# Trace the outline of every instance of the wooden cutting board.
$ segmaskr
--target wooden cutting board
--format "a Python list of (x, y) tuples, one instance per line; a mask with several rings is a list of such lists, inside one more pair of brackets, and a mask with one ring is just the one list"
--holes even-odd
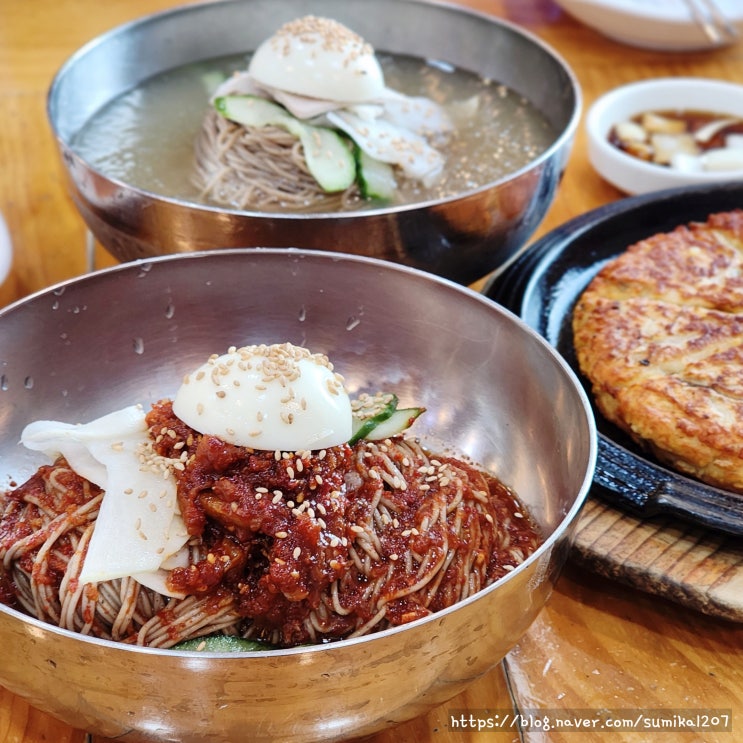
[(702, 528), (669, 518), (640, 519), (621, 511), (594, 497), (589, 497), (578, 521), (572, 558), (592, 570), (608, 578), (630, 585), (648, 593), (658, 595), (710, 615), (734, 621), (743, 621), (743, 542), (738, 538)]

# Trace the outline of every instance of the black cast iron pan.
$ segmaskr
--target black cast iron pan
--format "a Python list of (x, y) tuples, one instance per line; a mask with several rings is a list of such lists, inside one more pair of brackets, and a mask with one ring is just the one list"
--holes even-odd
[[(510, 309), (541, 334), (560, 352), (580, 377), (574, 352), (571, 324), (572, 309), (580, 293), (600, 267), (636, 241), (696, 220), (705, 221), (710, 214), (743, 207), (743, 181), (712, 186), (687, 187), (626, 198), (585, 214), (562, 225), (536, 242), (518, 259), (489, 283), (484, 292), (487, 296)], [(601, 498), (644, 517), (666, 514), (732, 534), (743, 535), (743, 496), (706, 485), (667, 469), (643, 452), (622, 432), (596, 413), (599, 443), (598, 461), (592, 491)], [(589, 385), (583, 380), (590, 398)]]

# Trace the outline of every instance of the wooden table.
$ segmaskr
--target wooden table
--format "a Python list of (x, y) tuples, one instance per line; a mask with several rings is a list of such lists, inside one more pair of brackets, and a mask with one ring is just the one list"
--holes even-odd
[[(564, 573), (550, 602), (517, 648), (494, 670), (460, 696), (426, 716), (373, 738), (374, 743), (415, 742), (468, 743), (472, 741), (573, 741), (573, 732), (549, 731), (482, 733), (452, 726), (449, 711), (467, 709), (480, 718), (490, 710), (555, 710), (566, 715), (583, 710), (589, 718), (602, 708), (631, 711), (725, 709), (733, 715), (733, 732), (586, 732), (576, 740), (677, 742), (734, 741), (743, 737), (743, 626), (706, 616), (604, 579), (573, 564)], [(53, 74), (68, 55), (94, 36), (126, 20), (177, 4), (176, 0), (0, 0), (0, 211), (4, 214), (16, 248), (13, 272), (0, 289), (0, 306), (51, 284), (86, 272), (86, 230), (65, 190), (64, 179), (45, 113), (45, 95)], [(614, 43), (574, 21), (549, 0), (468, 0), (467, 4), (523, 25), (559, 51), (573, 68), (583, 87), (586, 109), (603, 91), (639, 78), (670, 75), (700, 75), (743, 82), (743, 45), (704, 53), (671, 54), (640, 50)], [(593, 172), (587, 160), (585, 135), (581, 129), (560, 191), (537, 235), (542, 234), (569, 219), (622, 196)], [(87, 733), (61, 724), (0, 687), (0, 743), (84, 743)], [(115, 263), (102, 249), (96, 248), (96, 265), (103, 266)], [(0, 663), (9, 649), (1, 648)]]

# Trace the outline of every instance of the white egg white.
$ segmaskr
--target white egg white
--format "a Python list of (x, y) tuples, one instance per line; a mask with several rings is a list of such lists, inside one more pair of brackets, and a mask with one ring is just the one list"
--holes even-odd
[(365, 101), (380, 96), (385, 88), (383, 73), (373, 50), (362, 38), (334, 20), (312, 16), (306, 16), (286, 24), (257, 48), (251, 60), (248, 71), (254, 79), (263, 85), (319, 99), (349, 102)]
[(290, 451), (319, 449), (342, 444), (350, 439), (352, 431), (352, 414), (350, 398), (326, 358), (290, 344), (268, 346), (251, 346), (230, 350), (225, 354), (213, 357), (187, 377), (173, 399), (173, 410), (178, 417), (198, 432), (215, 436), (229, 443), (256, 449)]

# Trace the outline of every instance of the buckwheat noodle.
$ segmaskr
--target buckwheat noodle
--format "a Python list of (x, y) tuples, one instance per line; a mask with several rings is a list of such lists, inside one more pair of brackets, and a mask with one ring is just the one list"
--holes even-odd
[[(222, 583), (204, 596), (166, 597), (128, 578), (83, 586), (77, 581), (102, 497), (100, 489), (77, 476), (62, 459), (43, 467), (25, 483), (0, 497), (0, 599), (39, 619), (82, 634), (152, 647), (168, 648), (182, 640), (217, 633), (257, 638), (281, 646), (359, 636), (422, 617), (468, 598), (519, 564), (538, 546), (540, 539), (513, 493), (496, 480), (458, 459), (433, 456), (415, 440), (399, 437), (381, 442), (358, 442), (349, 453), (351, 466), (343, 475), (348, 493), (363, 492), (363, 498), (352, 501), (342, 517), (348, 539), (331, 546), (341, 551), (346, 564), (339, 577), (321, 586), (316, 597), (291, 627), (268, 625), (257, 617), (240, 615), (237, 593)], [(191, 566), (204, 562), (209, 550), (198, 536), (189, 543)], [(315, 514), (308, 501), (292, 511), (321, 524), (322, 505)], [(261, 534), (262, 554), (271, 558), (280, 540)], [(235, 534), (225, 527), (222, 535)]]
[(306, 165), (300, 140), (283, 129), (273, 126), (249, 128), (235, 123), (210, 110), (205, 116), (195, 143), (194, 172), (194, 183), (200, 190), (200, 198), (238, 209), (262, 211), (333, 212), (350, 209), (358, 199), (358, 190), (355, 185), (343, 192), (333, 193), (324, 192), (310, 173)]

